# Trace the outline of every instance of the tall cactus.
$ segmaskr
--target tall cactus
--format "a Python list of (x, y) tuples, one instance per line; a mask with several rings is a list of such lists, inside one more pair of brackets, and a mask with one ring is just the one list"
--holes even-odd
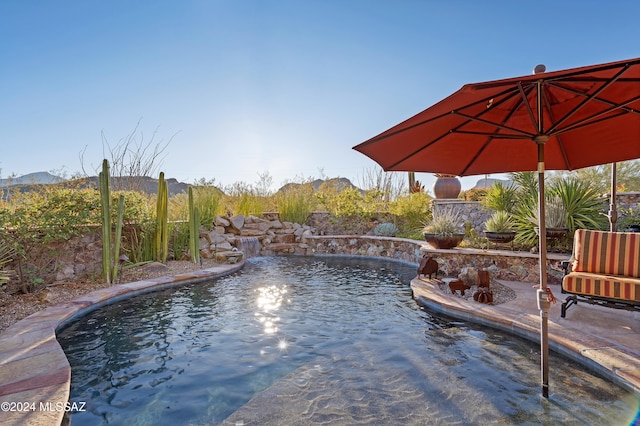
[(192, 261), (195, 263), (199, 263), (200, 259), (199, 246), (199, 233), (200, 223), (199, 212), (198, 208), (194, 206), (194, 200), (192, 187), (190, 186), (188, 190), (189, 224), (189, 247)]
[(120, 195), (118, 205), (118, 213), (115, 239), (112, 246), (112, 228), (111, 211), (110, 170), (108, 160), (104, 159), (102, 166), (102, 172), (99, 173), (99, 185), (101, 197), (102, 223), (102, 241), (103, 245), (102, 258), (103, 273), (106, 283), (109, 284), (116, 281), (118, 270), (120, 243), (122, 233), (124, 210), (124, 195)]
[(119, 258), (120, 247), (122, 232), (123, 225), (124, 207), (124, 195), (120, 194), (118, 202), (118, 211), (116, 227), (116, 234), (114, 244), (112, 259), (112, 271), (111, 273), (112, 279), (115, 283), (117, 281)]
[(168, 254), (169, 233), (168, 224), (168, 187), (164, 177), (164, 173), (160, 172), (158, 183), (157, 208), (156, 211), (156, 238), (155, 242), (156, 250), (156, 260), (159, 262), (166, 263)]
[(111, 256), (111, 226), (110, 203), (109, 173), (109, 165), (108, 160), (103, 159), (102, 170), (99, 174), (99, 183), (101, 199), (102, 215), (102, 244), (103, 248), (102, 253), (102, 259), (103, 275), (107, 284), (111, 284), (111, 273), (112, 269)]

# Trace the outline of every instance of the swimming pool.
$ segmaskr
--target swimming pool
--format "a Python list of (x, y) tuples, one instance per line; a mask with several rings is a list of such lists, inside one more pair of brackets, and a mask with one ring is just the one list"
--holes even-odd
[(487, 328), (432, 315), (420, 309), (411, 296), (408, 283), (415, 275), (415, 266), (381, 259), (333, 257), (272, 257), (250, 259), (242, 271), (217, 280), (148, 294), (95, 310), (57, 333), (72, 368), (71, 401), (86, 401), (87, 412), (73, 413), (72, 424), (209, 424), (213, 423), (278, 424), (395, 424), (529, 424), (552, 423), (624, 424), (635, 414), (637, 399), (626, 391), (588, 372), (570, 360), (550, 354), (551, 399), (539, 397), (539, 348), (530, 342)]

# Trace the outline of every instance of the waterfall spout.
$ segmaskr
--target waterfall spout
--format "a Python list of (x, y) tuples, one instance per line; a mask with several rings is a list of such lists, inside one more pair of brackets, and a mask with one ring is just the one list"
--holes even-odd
[(261, 244), (258, 237), (238, 237), (236, 240), (236, 248), (244, 253), (245, 259), (251, 257), (255, 257), (260, 255), (261, 248)]

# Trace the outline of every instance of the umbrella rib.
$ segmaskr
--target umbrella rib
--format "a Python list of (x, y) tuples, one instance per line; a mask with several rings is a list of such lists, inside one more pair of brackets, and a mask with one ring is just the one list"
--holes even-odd
[(530, 105), (528, 101), (527, 100), (527, 93), (526, 95), (523, 88), (521, 82), (518, 82), (517, 86), (522, 97), (522, 99), (525, 105), (529, 115), (534, 128), (538, 128), (537, 122), (534, 115)]
[(548, 134), (552, 133), (564, 122), (588, 103), (598, 96), (598, 95), (616, 81), (623, 74), (629, 69), (627, 65), (621, 69), (607, 82), (601, 86), (593, 93), (585, 98), (580, 104), (575, 107), (570, 111), (550, 128), (545, 132)]
[(605, 115), (605, 113), (601, 113), (595, 116), (590, 117), (588, 120), (582, 120), (579, 122), (575, 123), (560, 130), (556, 131), (555, 135), (561, 134), (566, 132), (580, 128), (587, 127), (594, 124), (624, 115), (627, 113), (621, 111), (616, 114), (611, 115), (597, 119), (593, 118), (600, 116)]
[(496, 133), (475, 131), (455, 130), (450, 133), (465, 134), (471, 135), (486, 136), (495, 139), (531, 139), (532, 135), (513, 134), (501, 133)]
[(401, 163), (425, 149), (429, 147), (439, 141), (446, 136), (452, 132), (450, 131), (446, 133), (433, 140), (432, 141), (416, 150), (405, 156), (399, 160), (388, 166), (385, 170), (390, 170), (397, 166), (397, 165)]
[[(494, 139), (528, 139), (532, 136), (526, 135), (518, 135), (499, 133), (504, 128), (501, 126), (496, 128), (496, 133), (489, 133), (465, 131), (458, 131), (458, 133), (485, 135), (489, 137), (482, 146), (475, 154), (462, 170), (461, 175), (465, 175), (471, 166), (479, 157)], [(521, 96), (518, 102), (522, 105), (523, 103), (528, 105), (527, 96), (520, 82), (518, 84), (519, 88), (518, 92)], [(506, 117), (504, 118), (503, 123), (509, 121), (518, 108), (518, 107), (511, 109)], [(513, 97), (511, 96), (504, 99), (498, 104), (505, 102)]]
[[(621, 103), (617, 103), (597, 97), (594, 100), (610, 106), (616, 107), (608, 110), (609, 111), (616, 109), (620, 109), (628, 113), (640, 114), (640, 111), (625, 106), (629, 104), (640, 100), (640, 97), (636, 97), (629, 100)], [(557, 85), (553, 83), (553, 86), (566, 91), (573, 94), (585, 97), (588, 96), (584, 93), (571, 88)], [(640, 84), (640, 79), (638, 81)]]
[(487, 120), (482, 119), (477, 117), (470, 116), (457, 111), (452, 111), (452, 114), (454, 114), (467, 119), (470, 121), (474, 121), (489, 125), (494, 126), (498, 129), (503, 130), (508, 130), (521, 135), (528, 136), (526, 137), (531, 138), (535, 135), (524, 131), (501, 124)]
[[(387, 167), (387, 169), (391, 169), (395, 167), (425, 149), (438, 142), (449, 134), (454, 133), (464, 133), (464, 131), (459, 131), (460, 128), (466, 125), (471, 121), (480, 121), (477, 118), (455, 111), (439, 115), (438, 117), (423, 121), (418, 124), (423, 124), (449, 114), (457, 115), (467, 119), (466, 121), (460, 124), (446, 133), (436, 138), (427, 144), (412, 152), (392, 164)], [(492, 103), (492, 108), (510, 99), (514, 96), (509, 93), (514, 91), (510, 89), (489, 97), (487, 97), (462, 107), (459, 109), (465, 109), (476, 105), (485, 103), (497, 97), (508, 95), (498, 103)], [(419, 125), (417, 124), (397, 131), (380, 138), (371, 140), (365, 144), (376, 142)], [(481, 151), (487, 146), (494, 134), (488, 133), (489, 138)], [(484, 120), (489, 124), (501, 127), (495, 123)], [(508, 115), (510, 117), (513, 112)], [(467, 166), (465, 170), (469, 167)]]
[[(428, 123), (432, 121), (440, 119), (455, 112), (456, 111), (449, 111), (434, 117), (426, 119), (412, 125), (398, 129), (382, 136), (380, 135), (362, 143), (360, 146), (366, 146), (383, 140)], [(474, 102), (463, 106), (458, 109), (465, 109), (480, 104), (486, 104), (490, 100), (505, 95), (512, 91), (512, 89), (508, 89), (501, 92)], [(511, 98), (509, 96), (500, 102), (501, 103)], [(461, 126), (466, 124), (469, 122), (461, 123)], [(499, 104), (497, 102), (494, 106)], [(402, 124), (401, 122), (398, 126)]]

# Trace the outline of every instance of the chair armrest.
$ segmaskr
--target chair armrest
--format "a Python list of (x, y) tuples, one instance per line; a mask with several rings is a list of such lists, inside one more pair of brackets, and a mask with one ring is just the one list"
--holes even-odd
[(570, 272), (571, 262), (572, 264), (571, 260), (561, 261), (561, 266), (564, 272), (563, 276), (564, 275), (566, 275)]

